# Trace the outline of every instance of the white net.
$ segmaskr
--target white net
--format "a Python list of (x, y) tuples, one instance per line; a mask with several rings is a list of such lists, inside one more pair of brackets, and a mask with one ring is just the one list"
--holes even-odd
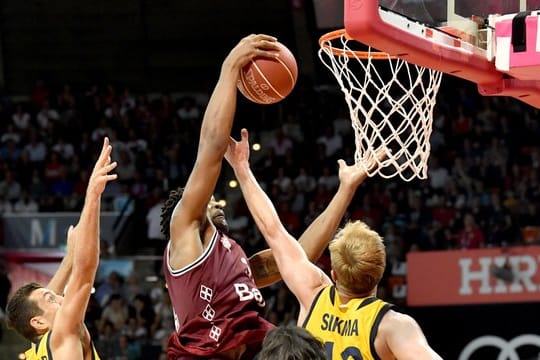
[[(343, 35), (330, 39), (320, 41), (319, 56), (324, 65), (332, 72), (345, 96), (355, 134), (356, 150), (355, 155), (356, 163), (364, 167), (369, 176), (379, 175), (385, 178), (389, 178), (399, 175), (403, 180), (408, 181), (416, 178), (427, 179), (427, 164), (430, 152), (430, 138), (432, 127), (434, 107), (442, 76), (440, 71), (425, 68), (372, 50), (358, 51), (350, 48), (358, 43)], [(365, 166), (375, 160), (379, 165), (371, 169)], [(383, 150), (387, 157), (380, 161), (377, 155)]]

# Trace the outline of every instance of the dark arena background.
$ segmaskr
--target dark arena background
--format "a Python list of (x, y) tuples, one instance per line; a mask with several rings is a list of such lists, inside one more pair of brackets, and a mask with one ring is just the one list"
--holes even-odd
[[(67, 227), (77, 221), (83, 202), (87, 176), (104, 134), (112, 138), (114, 160), (118, 161), (119, 180), (107, 186), (102, 202), (100, 268), (85, 319), (102, 359), (162, 359), (167, 337), (175, 329), (160, 262), (165, 244), (159, 231), (159, 210), (169, 191), (184, 184), (196, 158), (200, 125), (207, 101), (228, 50), (249, 33), (264, 33), (274, 35), (296, 55), (300, 77), (291, 95), (275, 105), (256, 105), (239, 95), (233, 135), (238, 138), (241, 127), (249, 128), (252, 144), (251, 165), (290, 233), (297, 237), (326, 206), (338, 184), (336, 160), (345, 159), (349, 165), (354, 161), (355, 142), (346, 104), (335, 80), (317, 57), (319, 35), (342, 26), (342, 2), (326, 0), (249, 0), (219, 1), (127, 0), (80, 2), (61, 0), (0, 1), (0, 284), (0, 309), (5, 312), (7, 296), (27, 281), (48, 282), (65, 253)], [(405, 182), (399, 179), (369, 178), (359, 189), (344, 219), (363, 219), (383, 236), (388, 254), (386, 273), (379, 287), (379, 296), (417, 319), (432, 347), (445, 359), (467, 360), (540, 358), (540, 215), (540, 111), (512, 98), (480, 96), (474, 84), (444, 75), (435, 108), (428, 179)], [(249, 255), (267, 247), (246, 207), (229, 166), (224, 165), (215, 196), (224, 202), (231, 232)], [(276, 324), (294, 324), (299, 309), (295, 299), (282, 282), (261, 291), (266, 299), (265, 317)], [(30, 345), (8, 328), (0, 315), (0, 359), (16, 359)], [(328, 271), (330, 262), (326, 252), (317, 265)], [(144, 313), (144, 325), (139, 324), (133, 313)]]

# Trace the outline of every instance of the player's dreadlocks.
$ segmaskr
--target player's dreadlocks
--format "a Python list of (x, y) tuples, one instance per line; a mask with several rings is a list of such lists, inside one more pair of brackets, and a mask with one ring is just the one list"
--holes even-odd
[(169, 197), (166, 201), (162, 208), (160, 225), (162, 234), (166, 237), (166, 240), (169, 240), (170, 236), (170, 225), (171, 217), (175, 207), (182, 197), (184, 189), (183, 187), (178, 187), (177, 189), (170, 192)]

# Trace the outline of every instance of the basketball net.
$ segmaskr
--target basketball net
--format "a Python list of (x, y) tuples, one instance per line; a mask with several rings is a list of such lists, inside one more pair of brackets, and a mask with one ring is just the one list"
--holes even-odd
[[(432, 129), (434, 107), (442, 76), (440, 71), (425, 68), (374, 50), (358, 51), (350, 47), (360, 44), (347, 36), (344, 29), (323, 35), (319, 41), (320, 46), (319, 57), (323, 63), (335, 76), (344, 95), (348, 106), (356, 143), (355, 160), (370, 177), (378, 174), (386, 179), (399, 175), (405, 182), (416, 178), (427, 179), (427, 163), (430, 152), (430, 137)], [(387, 157), (379, 161), (377, 154), (382, 150)], [(377, 166), (369, 168), (373, 161), (377, 162)]]

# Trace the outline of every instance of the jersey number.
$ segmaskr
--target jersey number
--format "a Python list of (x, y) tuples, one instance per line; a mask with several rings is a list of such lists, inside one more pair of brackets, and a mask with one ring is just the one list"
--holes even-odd
[[(342, 360), (363, 360), (363, 358), (359, 349), (355, 347), (351, 346), (346, 348), (342, 351), (340, 355)], [(325, 347), (327, 355), (329, 359), (332, 359), (334, 344), (333, 342), (325, 342)]]

